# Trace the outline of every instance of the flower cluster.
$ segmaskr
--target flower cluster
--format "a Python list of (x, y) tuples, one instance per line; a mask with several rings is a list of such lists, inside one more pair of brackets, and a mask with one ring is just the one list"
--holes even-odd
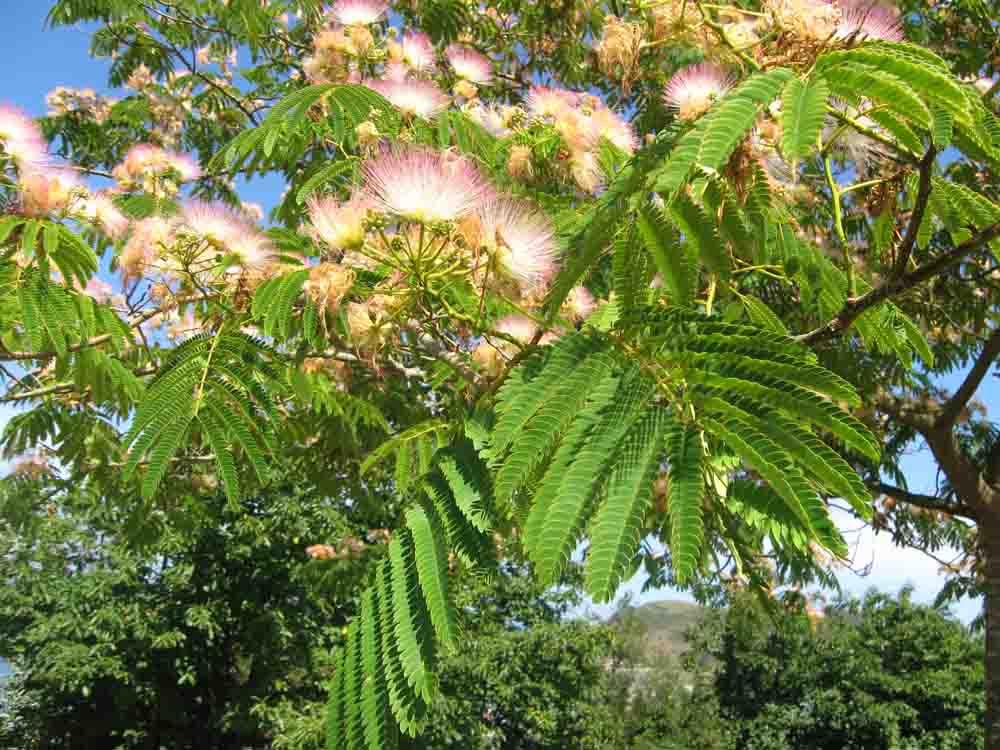
[(777, 29), (805, 42), (821, 44), (833, 41), (862, 41), (867, 39), (902, 40), (902, 33), (899, 20), (894, 11), (875, 0), (765, 0), (764, 5), (768, 15), (768, 21)]
[(223, 205), (191, 201), (184, 205), (178, 214), (170, 217), (154, 216), (141, 220), (134, 225), (119, 259), (119, 263), (127, 278), (157, 278), (168, 286), (172, 283), (184, 284), (196, 278), (200, 286), (237, 279), (253, 285), (260, 283), (273, 263), (273, 249), (268, 239), (248, 216)]
[(77, 89), (62, 86), (58, 86), (47, 95), (46, 100), (49, 110), (49, 116), (60, 116), (72, 113), (78, 113), (88, 119), (100, 124), (106, 121), (116, 100), (112, 98), (99, 95), (91, 88)]
[[(308, 200), (309, 226), (304, 230), (322, 246), (322, 262), (312, 267), (304, 292), (314, 303), (330, 311), (342, 310), (349, 340), (360, 350), (375, 354), (426, 301), (427, 292), (440, 284), (463, 288), (480, 298), (488, 292), (526, 309), (540, 304), (558, 267), (559, 247), (550, 220), (529, 201), (499, 193), (472, 161), (451, 151), (412, 145), (384, 149), (362, 164), (363, 181), (347, 202), (329, 197)], [(498, 323), (499, 336), (483, 338), (473, 353), (473, 361), (491, 373), (516, 352), (518, 341), (525, 345), (535, 337), (536, 326), (527, 318), (512, 316)], [(582, 288), (573, 290), (562, 312), (568, 321), (583, 321), (596, 307), (592, 295)], [(352, 299), (360, 273), (376, 280), (370, 296), (363, 300)]]
[(638, 144), (632, 125), (594, 96), (551, 87), (535, 86), (530, 90), (526, 103), (529, 114), (533, 120), (551, 124), (561, 137), (568, 150), (566, 163), (570, 174), (578, 187), (586, 193), (596, 193), (602, 185), (602, 177), (598, 164), (597, 153), (601, 140), (605, 139), (627, 154), (633, 153)]
[(32, 479), (38, 479), (51, 473), (52, 469), (48, 456), (40, 452), (34, 452), (19, 456), (12, 460), (10, 472), (11, 476)]
[(198, 164), (192, 159), (184, 155), (169, 151), (155, 145), (139, 144), (129, 150), (122, 163), (114, 167), (113, 174), (122, 189), (129, 190), (141, 189), (152, 194), (163, 195), (175, 195), (181, 183), (198, 179), (201, 173)]

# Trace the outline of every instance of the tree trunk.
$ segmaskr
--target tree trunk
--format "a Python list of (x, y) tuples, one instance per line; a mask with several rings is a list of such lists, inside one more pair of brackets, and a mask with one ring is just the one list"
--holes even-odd
[(985, 750), (1000, 750), (1000, 525), (981, 523), (979, 528), (985, 560), (985, 574), (986, 592), (984, 605), (986, 640), (985, 668), (986, 714)]

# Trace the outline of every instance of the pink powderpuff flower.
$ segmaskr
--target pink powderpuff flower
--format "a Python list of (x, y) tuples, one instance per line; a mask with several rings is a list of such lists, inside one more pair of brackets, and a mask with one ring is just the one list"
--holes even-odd
[(418, 222), (452, 221), (472, 212), (492, 193), (489, 183), (472, 162), (451, 152), (443, 152), (420, 146), (385, 148), (377, 157), (367, 161), (363, 167), (366, 193), (375, 204), (389, 213)]
[(108, 283), (96, 277), (92, 277), (84, 287), (83, 292), (99, 303), (108, 303), (114, 295), (113, 287)]
[(486, 202), (478, 211), (483, 241), (490, 249), (502, 273), (518, 282), (526, 293), (534, 292), (545, 285), (555, 272), (558, 249), (552, 225), (546, 216), (529, 203), (511, 197), (503, 196)]
[(409, 32), (404, 35), (401, 43), (402, 57), (403, 61), (416, 71), (423, 71), (432, 68), (435, 63), (435, 53), (430, 37), (422, 32)]
[(598, 138), (605, 138), (618, 148), (628, 154), (633, 154), (637, 146), (638, 141), (631, 124), (615, 112), (603, 105), (594, 110), (591, 116), (591, 132)]
[(362, 245), (366, 236), (365, 221), (369, 210), (373, 208), (371, 200), (363, 194), (355, 194), (349, 201), (342, 203), (331, 197), (311, 197), (306, 201), (313, 235), (334, 250), (347, 250), (354, 249)]
[(558, 119), (577, 106), (579, 99), (578, 94), (565, 90), (542, 86), (532, 86), (526, 100), (526, 105), (529, 113), (533, 116), (539, 118), (554, 118)]
[(150, 267), (154, 265), (174, 241), (175, 225), (173, 221), (157, 216), (152, 216), (137, 222), (119, 258), (119, 263), (127, 278), (139, 278)]
[(595, 154), (589, 150), (573, 154), (569, 162), (571, 174), (578, 187), (584, 192), (590, 194), (597, 194), (604, 185), (603, 177)]
[(143, 177), (158, 176), (174, 171), (182, 182), (196, 180), (201, 174), (200, 168), (194, 160), (187, 156), (166, 150), (158, 146), (147, 144), (138, 144), (129, 150), (122, 163), (115, 167), (113, 171), (115, 178), (125, 185), (141, 184)]
[(696, 118), (703, 114), (732, 87), (734, 82), (732, 77), (714, 65), (707, 63), (689, 66), (675, 74), (668, 83), (664, 92), (664, 100), (667, 106), (676, 112), (678, 117), (688, 120)]
[(504, 137), (510, 134), (510, 130), (507, 126), (504, 112), (495, 105), (483, 105), (480, 101), (466, 106), (464, 110), (467, 115), (493, 135), (497, 137)]
[(80, 212), (84, 217), (93, 223), (97, 224), (108, 238), (114, 241), (122, 240), (129, 229), (130, 221), (117, 207), (108, 193), (99, 192), (87, 196), (81, 203)]
[(239, 213), (222, 204), (209, 204), (193, 201), (182, 208), (182, 217), (185, 227), (194, 234), (222, 247), (237, 257), (241, 265), (254, 268), (261, 268), (269, 264), (272, 249), (268, 240), (249, 219), (245, 214)]
[(861, 41), (876, 39), (897, 42), (903, 41), (904, 36), (900, 20), (893, 10), (868, 0), (842, 0), (839, 4), (843, 20), (839, 23), (834, 38)]
[(410, 70), (403, 62), (388, 62), (385, 67), (382, 79), (385, 81), (397, 82), (395, 83), (406, 81), (410, 76)]
[(19, 184), (20, 189), (21, 209), (25, 215), (40, 217), (69, 210), (75, 199), (83, 196), (85, 191), (77, 175), (69, 171), (55, 168), (33, 169), (22, 174)]
[[(502, 370), (504, 363), (516, 354), (517, 348), (514, 344), (504, 338), (486, 336), (478, 344), (472, 352), (472, 359), (490, 375), (497, 376)], [(523, 315), (510, 315), (495, 323), (494, 330), (511, 337), (524, 344), (529, 343), (534, 337), (538, 329), (533, 321)]]
[(562, 309), (563, 314), (571, 320), (575, 322), (582, 321), (589, 317), (596, 307), (596, 301), (592, 293), (583, 286), (577, 286), (571, 290), (563, 304)]
[(33, 479), (38, 479), (53, 472), (48, 456), (40, 452), (34, 452), (21, 455), (12, 460), (11, 465), (11, 476)]
[(529, 343), (533, 338), (537, 331), (537, 325), (530, 319), (522, 315), (510, 315), (498, 321), (494, 328), (497, 331), (508, 335), (525, 344)]
[(0, 146), (17, 164), (22, 169), (42, 166), (47, 158), (47, 150), (45, 141), (41, 131), (31, 118), (19, 110), (6, 105), (0, 105)]
[(380, 81), (367, 81), (363, 84), (379, 93), (405, 114), (430, 119), (446, 109), (450, 103), (450, 97), (435, 84), (431, 81), (414, 79), (401, 81), (390, 80)]
[(459, 77), (478, 85), (488, 85), (493, 79), (492, 63), (488, 58), (472, 48), (456, 44), (450, 44), (446, 50), (445, 54), (454, 71)]
[(329, 11), (328, 16), (344, 26), (357, 25), (367, 25), (379, 21), (386, 13), (388, 9), (388, 3), (377, 0), (338, 0)]

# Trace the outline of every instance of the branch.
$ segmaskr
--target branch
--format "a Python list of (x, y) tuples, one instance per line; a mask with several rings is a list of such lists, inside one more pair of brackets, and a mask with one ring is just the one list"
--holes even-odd
[(914, 493), (886, 483), (879, 482), (868, 485), (872, 490), (889, 496), (908, 504), (931, 510), (940, 511), (955, 515), (962, 515), (975, 521), (977, 517), (976, 511), (970, 507), (960, 503), (950, 503), (936, 496)]
[(882, 302), (899, 295), (940, 274), (985, 244), (1000, 237), (1000, 222), (988, 226), (947, 252), (906, 274), (890, 279), (878, 287), (859, 297), (848, 299), (840, 313), (825, 324), (813, 330), (795, 337), (795, 340), (805, 344), (812, 344), (834, 338), (849, 328), (852, 323), (867, 310)]
[[(129, 322), (129, 327), (134, 329), (156, 316), (170, 311), (181, 305), (211, 299), (219, 295), (209, 294), (178, 298), (161, 307), (146, 312)], [(4, 351), (0, 347), (0, 361), (17, 361), (56, 358), (60, 353), (53, 351), (41, 352), (19, 351)], [(111, 340), (115, 335), (109, 333), (92, 337), (80, 343), (67, 347), (66, 352), (77, 352), (87, 348), (98, 346)]]
[(944, 405), (937, 419), (937, 425), (944, 427), (951, 427), (965, 406), (975, 393), (982, 381), (988, 373), (993, 362), (1000, 353), (1000, 328), (996, 328), (985, 343), (978, 357), (961, 385)]
[(931, 191), (931, 177), (937, 151), (934, 145), (931, 145), (920, 162), (919, 167), (920, 172), (918, 192), (905, 234), (897, 251), (896, 259), (889, 277), (894, 278), (902, 276), (905, 272), (914, 248), (921, 223), (925, 214)]

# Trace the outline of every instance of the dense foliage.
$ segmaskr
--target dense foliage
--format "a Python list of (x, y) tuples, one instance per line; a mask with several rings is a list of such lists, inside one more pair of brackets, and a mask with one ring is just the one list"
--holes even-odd
[[(776, 0), (727, 6), (684, 0), (648, 3), (504, 2), (487, 8), (456, 0), (389, 5), (375, 0), (163, 0), (57, 0), (49, 16), (54, 25), (97, 20), (92, 51), (110, 59), (110, 82), (131, 92), (117, 103), (91, 91), (55, 90), (41, 127), (13, 109), (0, 109), (0, 322), (3, 400), (24, 408), (3, 433), (17, 482), (53, 474), (68, 488), (126, 511), (110, 534), (170, 539), (220, 485), (232, 510), (273, 487), (286, 470), (343, 504), (348, 524), (374, 499), (386, 498), (387, 552), (369, 568), (335, 660), (328, 721), (332, 746), (386, 748), (425, 729), (432, 717), (439, 669), (462, 641), (455, 574), (492, 571), (501, 557), (530, 562), (541, 583), (558, 583), (582, 541), (587, 592), (604, 601), (642, 564), (659, 581), (699, 588), (723, 575), (730, 590), (826, 579), (848, 550), (828, 511), (830, 501), (930, 552), (947, 543), (965, 550), (952, 590), (984, 590), (1000, 604), (1000, 440), (971, 402), (1000, 348), (994, 299), (1000, 216), (993, 173), (1000, 147), (993, 56), (935, 36), (996, 15), (983, 3), (906, 11), (856, 1)], [(899, 459), (919, 437), (931, 448), (948, 483), (933, 497), (907, 491)], [(237, 178), (276, 175), (286, 186), (267, 230), (234, 190)], [(988, 735), (1000, 747), (1000, 620), (987, 617)], [(973, 362), (956, 392), (943, 393), (934, 376)]]
[(983, 682), (982, 647), (960, 624), (927, 607), (913, 604), (905, 594), (898, 600), (872, 593), (862, 601), (851, 601), (827, 608), (825, 616), (812, 616), (798, 605), (776, 620), (752, 606), (742, 605), (728, 613), (718, 641), (707, 649), (719, 663), (713, 691), (728, 725), (735, 727), (735, 746), (757, 750), (869, 748), (981, 748), (984, 705), (979, 687)]

